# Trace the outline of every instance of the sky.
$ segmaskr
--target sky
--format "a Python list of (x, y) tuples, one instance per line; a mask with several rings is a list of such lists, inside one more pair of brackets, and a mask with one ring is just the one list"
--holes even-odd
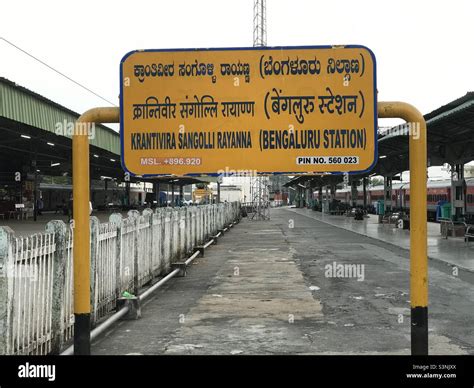
[[(474, 4), (473, 0), (393, 0), (389, 1), (365, 0), (322, 1), (318, 0), (267, 0), (267, 46), (358, 44), (367, 46), (374, 52), (377, 62), (377, 85), (379, 101), (403, 100), (415, 105), (424, 115), (474, 89), (474, 52), (472, 44), (472, 19)], [(253, 44), (253, 0), (147, 1), (89, 1), (71, 2), (51, 0), (3, 2), (0, 35), (118, 106), (120, 60), (127, 52), (137, 49), (217, 47), (247, 47)], [(111, 105), (67, 80), (0, 40), (0, 75), (32, 90), (79, 113), (93, 107)], [(382, 120), (380, 125), (390, 125), (397, 122)]]

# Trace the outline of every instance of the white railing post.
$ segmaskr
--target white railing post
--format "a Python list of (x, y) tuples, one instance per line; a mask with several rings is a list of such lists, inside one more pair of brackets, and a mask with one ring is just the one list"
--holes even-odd
[(11, 354), (11, 344), (13, 309), (14, 273), (14, 258), (13, 254), (15, 247), (16, 240), (13, 232), (11, 228), (5, 226), (0, 228), (0, 355), (4, 355)]
[(209, 237), (211, 228), (211, 205), (205, 205), (204, 212), (205, 210), (205, 240), (206, 242)]
[(197, 214), (197, 209), (194, 207), (190, 207), (188, 210), (190, 214), (190, 218), (191, 222), (190, 221), (191, 229), (190, 228), (191, 232), (190, 231), (191, 239), (191, 248), (189, 249), (192, 249), (198, 245), (196, 230)]
[(179, 254), (179, 212), (177, 209), (173, 209), (172, 211), (171, 228), (172, 231), (171, 236), (172, 245), (171, 262), (175, 262), (178, 258)]
[(163, 221), (162, 234), (162, 250), (163, 266), (162, 266), (164, 273), (168, 273), (170, 269), (171, 258), (172, 252), (172, 229), (173, 229), (171, 224), (172, 220), (172, 210), (167, 208), (163, 212), (162, 223)]
[(114, 213), (109, 216), (109, 222), (115, 226), (117, 231), (116, 244), (116, 262), (115, 266), (116, 282), (115, 288), (116, 288), (115, 292), (116, 298), (116, 306), (118, 309), (118, 301), (121, 296), (122, 292), (122, 259), (121, 261), (122, 255), (121, 249), (122, 245), (122, 226), (123, 222), (122, 215), (118, 213)]
[(133, 224), (133, 265), (133, 293), (138, 296), (139, 284), (139, 277), (138, 254), (138, 220), (139, 212), (135, 210), (129, 210), (128, 215), (129, 222)]
[(179, 242), (178, 246), (179, 248), (177, 258), (178, 262), (182, 257), (184, 257), (186, 253), (186, 209), (182, 207), (178, 209), (178, 213), (179, 237)]
[(53, 273), (52, 306), (51, 304), (52, 312), (51, 317), (52, 321), (51, 332), (52, 339), (51, 344), (51, 354), (59, 354), (63, 346), (65, 337), (65, 328), (64, 311), (66, 308), (65, 303), (66, 281), (66, 275), (67, 256), (66, 252), (67, 246), (66, 234), (67, 230), (66, 224), (62, 221), (58, 220), (52, 220), (46, 224), (46, 233), (54, 233), (55, 249), (53, 255)]
[(152, 276), (154, 277), (158, 276), (161, 272), (162, 262), (162, 229), (163, 225), (162, 220), (162, 212), (160, 208), (157, 208), (151, 217), (151, 223), (152, 231), (151, 236), (152, 253), (151, 251), (152, 263)]
[(140, 285), (141, 286), (149, 281), (153, 279), (153, 259), (152, 255), (153, 241), (153, 237), (152, 233), (153, 229), (153, 211), (148, 208), (143, 210), (142, 215), (140, 219), (141, 228), (140, 229), (141, 239), (142, 257), (144, 265), (144, 270), (142, 276), (143, 280)]
[[(98, 297), (99, 297), (97, 288), (98, 264), (99, 259), (98, 255), (99, 233), (99, 228), (100, 222), (98, 218), (92, 215), (90, 218), (90, 287), (91, 319), (91, 323), (93, 326), (96, 322), (99, 314), (98, 308), (99, 309)], [(104, 279), (98, 279), (101, 281)]]
[(185, 253), (186, 255), (191, 252), (192, 248), (193, 248), (192, 233), (192, 216), (191, 212), (189, 208), (186, 207), (184, 208), (185, 212)]
[(197, 241), (198, 245), (203, 244), (203, 213), (201, 205), (196, 207), (197, 215)]

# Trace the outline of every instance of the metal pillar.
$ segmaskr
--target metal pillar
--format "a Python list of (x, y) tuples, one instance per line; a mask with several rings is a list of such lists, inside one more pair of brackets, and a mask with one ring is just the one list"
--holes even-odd
[[(329, 208), (330, 202), (329, 187), (328, 185), (324, 186), (326, 187), (325, 191), (326, 197), (325, 199), (326, 205), (325, 213), (328, 214), (329, 214), (330, 209)], [(332, 189), (331, 190), (332, 192)]]
[(392, 210), (392, 177), (384, 177), (384, 214)]
[(126, 193), (126, 205), (129, 206), (131, 205), (130, 196), (130, 183), (131, 182), (127, 181), (125, 186), (127, 187), (125, 187)]
[(221, 202), (220, 197), (220, 182), (217, 182), (217, 203), (220, 203)]
[(364, 209), (367, 209), (367, 179), (368, 178), (364, 177), (362, 182), (363, 186), (363, 205)]
[(253, 38), (254, 42), (253, 43), (254, 47), (258, 47), (266, 46), (266, 40), (267, 36), (266, 29), (266, 0), (254, 0), (254, 13), (253, 34)]
[(35, 159), (33, 162), (34, 173), (33, 192), (33, 217), (34, 221), (37, 221), (38, 209), (38, 187), (37, 189), (38, 181), (38, 175), (37, 168), (38, 170), (37, 163), (37, 151), (35, 151)]
[(74, 258), (73, 264), (74, 284), (74, 355), (90, 355), (90, 314), (91, 310), (90, 277), (90, 231), (89, 208), (90, 183), (89, 156), (89, 139), (82, 127), (83, 123), (119, 123), (120, 108), (95, 108), (84, 113), (77, 120), (72, 142), (73, 164), (73, 209), (75, 226), (73, 230), (74, 236), (73, 254)]
[(252, 177), (251, 186), (252, 216), (248, 218), (251, 220), (270, 220), (270, 206), (269, 201), (268, 182), (268, 178), (264, 176), (258, 176)]
[(330, 187), (330, 197), (331, 203), (335, 203), (334, 202), (336, 198), (336, 192), (337, 188), (335, 184), (331, 184)]
[(159, 182), (155, 182), (155, 198), (157, 205), (157, 207), (160, 207), (160, 184)]
[(89, 187), (89, 192), (90, 200), (92, 204), (95, 203), (95, 197), (93, 187), (93, 181), (92, 176), (91, 174), (89, 181), (90, 189)]
[[(305, 207), (307, 208), (311, 206), (312, 196), (311, 188), (307, 186), (306, 186), (305, 193)], [(310, 183), (308, 181), (307, 185)]]
[(453, 220), (463, 220), (466, 212), (466, 185), (464, 177), (464, 164), (453, 164), (451, 167), (451, 212)]
[[(427, 224), (426, 220), (427, 212), (427, 144), (426, 123), (422, 114), (414, 106), (401, 102), (379, 102), (377, 105), (379, 118), (402, 118), (411, 126), (416, 126), (418, 130), (409, 132), (410, 206), (410, 293), (411, 315), (411, 355), (428, 355), (428, 271), (427, 248)], [(416, 132), (417, 136), (410, 135)]]
[(175, 199), (174, 184), (171, 184), (171, 207), (175, 208)]
[(104, 204), (105, 208), (107, 208), (108, 202), (108, 183), (107, 179), (104, 179)]
[(352, 180), (351, 183), (351, 197), (352, 207), (356, 207), (357, 206), (358, 190), (358, 186), (357, 188), (358, 182), (357, 180)]
[(184, 202), (184, 196), (183, 187), (184, 187), (181, 183), (179, 186), (179, 206), (182, 206)]
[(318, 205), (321, 209), (322, 212), (323, 196), (323, 187), (321, 186), (319, 186), (318, 195), (318, 203), (319, 201)]

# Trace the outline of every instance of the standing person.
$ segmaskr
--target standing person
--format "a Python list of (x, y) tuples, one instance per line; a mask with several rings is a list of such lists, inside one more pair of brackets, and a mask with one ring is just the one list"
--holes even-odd
[(37, 203), (37, 213), (38, 215), (42, 215), (42, 211), (44, 207), (44, 204), (42, 198), (40, 198), (42, 197), (38, 198)]

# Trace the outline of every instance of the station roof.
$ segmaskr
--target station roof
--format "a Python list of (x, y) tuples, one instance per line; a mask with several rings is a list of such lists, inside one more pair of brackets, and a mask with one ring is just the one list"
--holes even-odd
[[(456, 164), (464, 164), (474, 160), (474, 92), (468, 92), (466, 95), (443, 106), (424, 116), (427, 124), (427, 147), (429, 166), (439, 166), (445, 163)], [(400, 125), (387, 132), (379, 135), (379, 155), (384, 155), (385, 159), (379, 159), (374, 172), (380, 175), (393, 175), (409, 169), (408, 149), (408, 133), (409, 129), (407, 125)]]
[[(0, 77), (0, 184), (10, 184), (13, 179), (13, 172), (32, 174), (36, 169), (40, 175), (53, 176), (72, 176), (72, 140), (67, 130), (68, 122), (71, 129), (79, 114), (13, 82)], [(120, 141), (119, 134), (112, 129), (102, 125), (95, 125), (93, 137), (90, 141), (90, 168), (91, 178), (98, 179), (102, 176), (108, 176), (122, 180), (124, 176), (120, 163)]]
[[(427, 125), (427, 149), (429, 166), (439, 166), (445, 163), (456, 164), (464, 164), (474, 160), (474, 92), (469, 92), (464, 96), (455, 100), (429, 113), (424, 115)], [(356, 176), (360, 178), (370, 175), (393, 176), (409, 169), (408, 135), (410, 130), (417, 131), (416, 125), (411, 127), (403, 124), (384, 131), (379, 131), (378, 142), (378, 149), (379, 159), (374, 169), (365, 175)], [(312, 187), (342, 182), (342, 175), (333, 176), (301, 175), (293, 179), (284, 186), (293, 186), (310, 181)]]
[[(37, 128), (56, 134), (55, 130), (58, 123), (70, 122), (74, 123), (80, 115), (80, 114), (69, 109), (5, 78), (0, 77), (0, 116), (10, 120)], [(89, 141), (91, 145), (108, 151), (116, 155), (120, 155), (120, 138), (119, 133), (108, 127), (99, 124), (95, 126), (96, 131), (94, 138)], [(71, 138), (67, 133), (61, 136)]]

